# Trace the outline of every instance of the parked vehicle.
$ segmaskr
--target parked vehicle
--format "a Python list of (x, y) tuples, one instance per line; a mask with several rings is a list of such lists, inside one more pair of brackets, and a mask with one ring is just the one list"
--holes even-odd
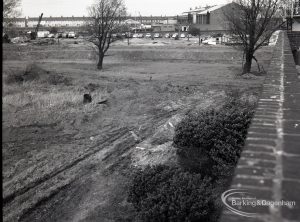
[(39, 31), (37, 32), (35, 37), (39, 38), (43, 38), (47, 37), (50, 33), (49, 31)]
[(154, 36), (154, 38), (161, 38), (162, 37), (160, 33), (155, 33)]
[(121, 39), (125, 37), (123, 36), (122, 33), (116, 33), (116, 39)]
[(186, 34), (185, 33), (181, 33), (180, 38), (185, 38), (186, 36)]
[(147, 33), (145, 36), (145, 38), (151, 38), (152, 37), (151, 33)]
[(144, 34), (143, 33), (139, 33), (138, 36), (138, 38), (143, 38), (144, 36)]
[(62, 32), (62, 38), (68, 38), (68, 33), (64, 32), (63, 34)]
[(54, 38), (56, 36), (52, 33), (51, 33), (47, 35), (47, 38)]
[(216, 38), (209, 38), (201, 42), (204, 44), (212, 45), (216, 45), (217, 43)]
[(133, 36), (131, 32), (126, 32), (125, 35), (126, 38), (132, 38)]
[(224, 43), (226, 45), (243, 45), (243, 42), (239, 39), (235, 37), (231, 37), (227, 39)]
[(178, 33), (174, 33), (172, 36), (172, 38), (174, 38), (178, 37)]
[(170, 38), (171, 37), (170, 33), (167, 33), (163, 36), (166, 38)]
[(132, 37), (134, 38), (138, 38), (139, 34), (135, 33), (135, 35), (134, 33)]
[(75, 38), (76, 37), (75, 32), (71, 31), (73, 32), (69, 32), (68, 34), (68, 38)]
[(57, 39), (58, 38), (62, 38), (63, 33), (60, 32), (56, 34)]

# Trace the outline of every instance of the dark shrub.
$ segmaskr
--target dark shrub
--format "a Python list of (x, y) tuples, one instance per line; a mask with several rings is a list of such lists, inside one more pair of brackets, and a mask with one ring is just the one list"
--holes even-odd
[(186, 172), (179, 168), (164, 166), (157, 166), (153, 167), (147, 167), (143, 170), (140, 170), (135, 173), (129, 191), (129, 196), (128, 201), (131, 202), (137, 211), (141, 220), (146, 222), (149, 221), (158, 222), (162, 221), (166, 222), (171, 221), (210, 221), (212, 213), (214, 212), (214, 197), (211, 184), (210, 179), (204, 178), (199, 174)]
[(58, 33), (58, 28), (56, 27), (51, 27), (49, 31), (51, 31), (49, 32), (55, 34)]
[(53, 72), (51, 73), (45, 77), (43, 81), (41, 82), (52, 84), (50, 85), (55, 85), (62, 84), (68, 86), (72, 85), (72, 83), (71, 79), (64, 76), (60, 74), (57, 74)]
[(253, 108), (245, 103), (240, 101), (235, 97), (229, 97), (227, 103), (218, 110), (213, 109), (208, 111), (204, 111), (200, 113), (189, 114), (175, 129), (174, 144), (177, 148), (177, 152), (180, 164), (185, 168), (192, 171), (197, 172), (217, 178), (230, 174), (235, 166), (239, 158), (253, 114)]
[(69, 86), (67, 85), (72, 85), (71, 80), (72, 79), (63, 76), (63, 75), (53, 72), (47, 71), (35, 64), (29, 64), (23, 72), (21, 71), (10, 71), (8, 74), (5, 79), (5, 83), (8, 84), (13, 84), (27, 82), (37, 81), (41, 83), (49, 84), (54, 85), (63, 84)]
[(8, 75), (5, 79), (5, 83), (8, 84), (13, 84), (17, 83), (18, 84), (23, 83), (24, 79), (22, 76), (23, 75), (17, 74), (12, 74)]
[(190, 34), (193, 36), (197, 36), (201, 34), (200, 29), (194, 26), (190, 27), (190, 28), (188, 32)]

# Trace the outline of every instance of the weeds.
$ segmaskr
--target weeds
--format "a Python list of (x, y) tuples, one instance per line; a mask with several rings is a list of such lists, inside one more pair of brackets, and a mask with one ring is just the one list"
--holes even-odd
[(25, 68), (14, 70), (6, 70), (5, 74), (6, 80), (2, 100), (4, 109), (9, 112), (15, 114), (8, 116), (4, 123), (16, 126), (21, 125), (27, 125), (36, 122), (51, 123), (64, 120), (68, 116), (77, 115), (81, 113), (88, 113), (96, 110), (97, 102), (107, 98), (107, 92), (102, 90), (95, 90), (92, 94), (94, 102), (83, 107), (83, 95), (86, 91), (86, 89), (77, 87), (71, 87), (72, 82), (68, 79), (59, 74), (47, 71), (34, 64), (27, 64)]

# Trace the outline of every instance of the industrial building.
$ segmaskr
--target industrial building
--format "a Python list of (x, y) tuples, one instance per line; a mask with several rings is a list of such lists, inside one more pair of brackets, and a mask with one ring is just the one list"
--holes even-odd
[(193, 9), (190, 10), (183, 13), (183, 14), (187, 15), (188, 19), (188, 25), (190, 26), (194, 26), (198, 28), (203, 32), (226, 32), (228, 28), (227, 29), (226, 19), (224, 15), (224, 11), (232, 10), (236, 10), (236, 8), (237, 4), (233, 2), (232, 3), (216, 5), (214, 6), (201, 7)]

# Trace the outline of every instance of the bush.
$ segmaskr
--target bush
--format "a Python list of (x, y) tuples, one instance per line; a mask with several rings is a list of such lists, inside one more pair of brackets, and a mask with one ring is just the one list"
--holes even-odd
[(21, 75), (17, 74), (12, 74), (8, 75), (5, 79), (5, 83), (8, 84), (18, 84), (23, 83), (24, 79)]
[(197, 36), (201, 34), (200, 29), (194, 26), (190, 27), (190, 28), (188, 33), (192, 35), (193, 36)]
[(25, 70), (17, 71), (10, 71), (6, 77), (5, 79), (5, 83), (8, 84), (20, 84), (24, 82), (39, 81), (40, 83), (44, 83), (53, 85), (62, 84), (67, 85), (71, 85), (71, 81), (69, 78), (62, 76), (64, 75), (58, 74), (53, 72), (51, 73), (35, 64), (28, 64)]
[(227, 103), (219, 109), (212, 109), (198, 113), (190, 114), (178, 124), (175, 130), (175, 135), (173, 139), (178, 155), (181, 168), (165, 166), (146, 167), (144, 170), (139, 170), (134, 173), (129, 189), (128, 201), (131, 202), (137, 211), (141, 221), (156, 221), (160, 222), (179, 221), (217, 221), (221, 211), (221, 207), (218, 201), (222, 192), (227, 188), (229, 182), (228, 178), (231, 174), (239, 158), (253, 113), (254, 107), (240, 99), (237, 92), (232, 92), (227, 99)]
[(157, 166), (153, 167), (147, 167), (143, 170), (138, 170), (134, 175), (129, 191), (128, 201), (132, 203), (135, 208), (138, 212), (138, 215), (142, 221), (201, 221), (210, 221), (215, 209), (214, 204), (215, 197), (213, 195), (210, 179), (204, 178), (199, 174), (186, 172), (179, 168), (164, 166)]
[(250, 122), (253, 115), (253, 107), (244, 102), (242, 102), (235, 97), (229, 97), (227, 103), (218, 110), (214, 109), (194, 114), (189, 114), (182, 122), (178, 124), (175, 130), (175, 135), (173, 141), (176, 148), (180, 163), (184, 168), (195, 172), (199, 172), (217, 179), (221, 176), (229, 175), (239, 159)]
[(49, 29), (50, 33), (56, 34), (57, 32), (58, 34), (58, 28), (56, 27), (52, 27)]

